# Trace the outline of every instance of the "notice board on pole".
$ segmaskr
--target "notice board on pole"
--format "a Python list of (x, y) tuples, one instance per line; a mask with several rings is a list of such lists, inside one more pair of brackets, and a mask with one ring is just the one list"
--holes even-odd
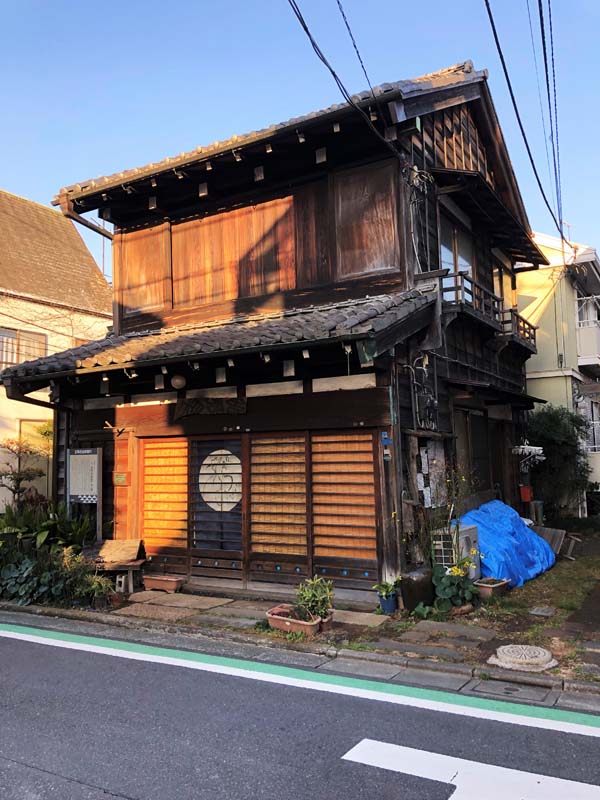
[(101, 448), (84, 448), (79, 449), (68, 449), (68, 489), (69, 499), (71, 503), (97, 504), (101, 495), (101, 462), (102, 452)]
[(102, 542), (102, 448), (68, 448), (67, 453), (67, 502), (70, 514), (71, 505), (75, 503), (86, 504), (92, 504), (96, 506), (96, 540)]

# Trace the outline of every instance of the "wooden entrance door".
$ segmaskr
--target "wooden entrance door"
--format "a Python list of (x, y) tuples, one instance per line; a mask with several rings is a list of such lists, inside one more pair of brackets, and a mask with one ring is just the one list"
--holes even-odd
[(242, 539), (243, 473), (241, 437), (224, 439), (194, 440), (190, 443), (189, 516), (191, 574), (240, 577), (242, 566)]

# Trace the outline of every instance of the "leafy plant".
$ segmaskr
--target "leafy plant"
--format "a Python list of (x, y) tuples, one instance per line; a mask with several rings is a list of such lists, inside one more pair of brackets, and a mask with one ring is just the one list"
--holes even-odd
[(307, 619), (310, 619), (310, 615), (324, 619), (328, 617), (333, 604), (334, 594), (333, 581), (326, 580), (319, 576), (314, 576), (313, 578), (304, 580), (298, 587), (296, 593), (296, 606), (307, 614)]
[(426, 605), (421, 601), (412, 611), (412, 615), (422, 620), (426, 619), (430, 616), (435, 613), (435, 607)]
[(397, 577), (393, 582), (383, 581), (374, 585), (372, 588), (380, 597), (386, 599), (392, 597), (398, 590), (400, 588), (401, 578)]
[(442, 565), (436, 564), (433, 569), (433, 580), (436, 597), (434, 604), (436, 610), (443, 613), (449, 612), (453, 606), (461, 606), (472, 601), (479, 593), (468, 575), (472, 562), (467, 563), (467, 557), (448, 569)]
[(40, 449), (33, 444), (22, 438), (5, 438), (0, 443), (0, 450), (5, 451), (6, 460), (0, 466), (0, 487), (6, 488), (11, 494), (14, 505), (18, 507), (23, 504), (25, 494), (30, 483), (46, 473), (32, 463), (41, 455)]
[(585, 441), (589, 428), (589, 424), (586, 418), (562, 406), (548, 405), (530, 415), (527, 428), (527, 437), (530, 444), (543, 447), (545, 460), (532, 467), (531, 475), (536, 496), (544, 501), (546, 511), (551, 515), (558, 513), (560, 509), (573, 505), (587, 488), (591, 470), (588, 462)]

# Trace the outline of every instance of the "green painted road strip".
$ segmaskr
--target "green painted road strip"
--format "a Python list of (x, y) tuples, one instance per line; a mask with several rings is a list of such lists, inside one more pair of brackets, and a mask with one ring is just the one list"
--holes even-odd
[(72, 634), (52, 630), (0, 623), (0, 638), (12, 639), (38, 644), (108, 656), (198, 670), (247, 679), (373, 700), (422, 709), (566, 733), (600, 738), (600, 716), (552, 708), (521, 705), (498, 700), (467, 696), (359, 678), (348, 677), (265, 663), (204, 654), (110, 639)]

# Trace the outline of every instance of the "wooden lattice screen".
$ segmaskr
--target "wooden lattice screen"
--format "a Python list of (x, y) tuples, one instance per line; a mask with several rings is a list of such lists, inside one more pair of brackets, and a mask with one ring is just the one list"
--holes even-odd
[(313, 531), (314, 556), (369, 560), (376, 559), (376, 529), (375, 488), (372, 433), (359, 434), (339, 434), (313, 435), (311, 443)]
[[(184, 571), (186, 554), (188, 543), (188, 441), (168, 439), (162, 441), (143, 441), (142, 536), (147, 552), (157, 564), (161, 562), (161, 555), (171, 570)], [(171, 558), (180, 550), (184, 558)]]
[(305, 556), (307, 551), (306, 502), (306, 447), (304, 435), (284, 438), (269, 438), (253, 437), (251, 441), (250, 508), (250, 532), (252, 553), (287, 554)]

